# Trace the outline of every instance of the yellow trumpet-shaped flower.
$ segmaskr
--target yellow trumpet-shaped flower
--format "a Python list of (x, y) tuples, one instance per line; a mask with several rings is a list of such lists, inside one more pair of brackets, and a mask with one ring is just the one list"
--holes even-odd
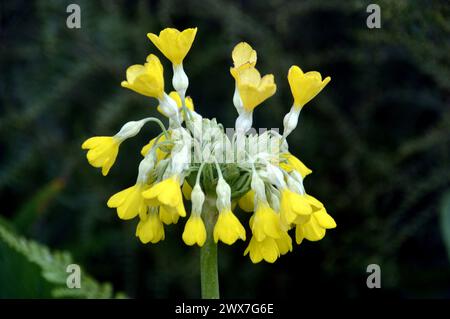
[(275, 239), (270, 237), (265, 237), (262, 241), (258, 241), (255, 236), (252, 237), (249, 244), (244, 253), (244, 255), (249, 254), (250, 258), (253, 263), (258, 263), (263, 260), (270, 263), (274, 263), (280, 255), (285, 255), (288, 251), (292, 251), (292, 240), (287, 232), (281, 232), (281, 235), (279, 239)]
[(250, 190), (243, 196), (239, 199), (238, 204), (240, 208), (246, 212), (253, 212), (254, 210), (254, 200), (255, 194), (254, 190)]
[(187, 220), (182, 237), (183, 241), (190, 246), (196, 244), (201, 247), (203, 246), (206, 240), (207, 235), (205, 226), (203, 221), (200, 215), (196, 214), (191, 214), (190, 218)]
[(308, 195), (305, 195), (306, 200), (309, 202), (313, 210), (310, 219), (305, 223), (298, 223), (296, 226), (296, 241), (299, 245), (303, 240), (304, 238), (310, 241), (317, 241), (321, 239), (325, 236), (326, 229), (331, 229), (336, 227), (336, 224), (334, 220), (327, 212), (323, 204), (318, 200), (312, 196)]
[(296, 224), (296, 241), (299, 245), (303, 240), (304, 238), (310, 241), (317, 241), (322, 239), (325, 235), (327, 229), (331, 229), (336, 227), (336, 224), (333, 218), (326, 212), (325, 208), (321, 208), (321, 209), (312, 213), (309, 221), (303, 224)]
[(237, 86), (239, 94), (243, 104), (243, 108), (248, 112), (252, 112), (254, 108), (273, 95), (276, 91), (276, 85), (274, 82), (274, 78), (272, 74), (266, 75), (262, 77), (257, 69), (253, 67), (249, 67), (239, 71), (237, 78)]
[(97, 136), (87, 139), (82, 145), (82, 149), (88, 149), (87, 155), (88, 163), (94, 167), (102, 168), (102, 175), (106, 176), (114, 163), (116, 159), (119, 149), (120, 144), (120, 140), (114, 137), (106, 136)]
[(173, 176), (154, 185), (150, 188), (142, 193), (142, 195), (147, 201), (150, 206), (156, 206), (161, 205), (167, 210), (173, 212), (177, 212), (179, 216), (184, 217), (186, 216), (186, 212), (184, 206), (179, 182), (177, 176)]
[[(182, 103), (181, 99), (179, 95), (176, 91), (173, 91), (169, 93), (169, 95), (176, 103), (179, 109), (181, 109), (182, 105)], [(189, 96), (185, 98), (185, 104), (188, 109), (192, 111), (194, 111), (194, 106), (191, 96), (190, 98)], [(158, 105), (157, 109), (162, 115), (166, 116), (166, 115), (160, 105), (159, 107)]]
[(237, 217), (233, 213), (229, 208), (219, 213), (219, 215), (213, 231), (214, 240), (216, 243), (220, 240), (228, 245), (232, 245), (236, 240), (241, 239), (245, 241), (246, 237), (245, 229), (242, 225)]
[[(157, 138), (153, 138), (149, 143), (143, 146), (141, 150), (141, 154), (142, 156), (146, 156), (155, 143)], [(167, 153), (162, 150), (160, 149), (162, 148), (158, 148), (156, 151), (156, 157), (157, 161), (159, 161), (163, 159), (167, 156)], [(162, 142), (166, 141), (166, 139), (165, 135), (161, 135), (159, 139), (158, 138), (158, 142)]]
[(250, 220), (250, 227), (252, 231), (253, 235), (258, 242), (263, 241), (266, 237), (270, 237), (276, 239), (280, 238), (282, 231), (280, 225), (280, 219), (278, 214), (266, 203), (258, 203), (256, 211)]
[(173, 209), (169, 207), (164, 206), (160, 206), (159, 209), (159, 217), (162, 222), (167, 225), (176, 224), (177, 224), (178, 221), (180, 216), (176, 209)]
[(159, 36), (152, 33), (148, 33), (147, 36), (160, 51), (175, 65), (181, 65), (185, 57), (190, 49), (195, 38), (197, 32), (197, 28), (188, 28), (181, 32), (179, 30), (172, 28), (166, 28), (160, 32)]
[(327, 76), (323, 81), (320, 72), (312, 71), (305, 73), (297, 66), (292, 66), (289, 70), (288, 75), (288, 79), (292, 94), (294, 98), (294, 107), (301, 108), (312, 99), (330, 82), (331, 78)]
[(284, 188), (281, 192), (281, 196), (280, 211), (281, 221), (287, 226), (294, 222), (297, 223), (305, 222), (309, 220), (312, 209), (311, 205), (307, 199), (306, 195), (302, 195), (294, 192)]
[(289, 153), (285, 153), (280, 156), (288, 161), (286, 163), (282, 162), (281, 162), (279, 166), (283, 169), (289, 173), (290, 172), (294, 170), (298, 172), (303, 178), (312, 173), (312, 171), (301, 161), (296, 157), (293, 155)]
[(141, 241), (141, 242), (145, 244), (150, 242), (152, 243), (156, 243), (162, 240), (164, 240), (165, 236), (164, 227), (156, 212), (157, 211), (150, 211), (150, 213), (139, 221), (136, 231), (136, 235)]
[(158, 57), (150, 53), (146, 60), (147, 62), (143, 65), (133, 65), (128, 68), (126, 72), (127, 81), (122, 81), (121, 85), (124, 87), (146, 96), (153, 97), (160, 99), (164, 96), (164, 86), (163, 67)]
[(127, 220), (134, 218), (138, 215), (142, 215), (146, 213), (148, 208), (142, 196), (142, 192), (149, 188), (149, 185), (138, 183), (111, 196), (106, 205), (111, 208), (117, 208), (117, 213), (120, 219)]

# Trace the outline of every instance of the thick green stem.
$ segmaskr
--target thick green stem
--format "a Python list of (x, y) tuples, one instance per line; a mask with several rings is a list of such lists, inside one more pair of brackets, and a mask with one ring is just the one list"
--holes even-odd
[(201, 295), (203, 299), (219, 299), (219, 284), (218, 275), (217, 252), (217, 245), (214, 241), (213, 237), (214, 215), (209, 212), (205, 217), (205, 221), (207, 233), (207, 238), (205, 243), (200, 251), (200, 262), (201, 284)]

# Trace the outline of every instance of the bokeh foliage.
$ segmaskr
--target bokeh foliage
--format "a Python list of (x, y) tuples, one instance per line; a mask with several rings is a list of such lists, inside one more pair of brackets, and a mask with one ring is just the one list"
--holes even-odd
[[(318, 243), (304, 243), (272, 265), (264, 264), (253, 265), (243, 254), (244, 243), (219, 248), (221, 289), (223, 297), (262, 297), (333, 296), (356, 297), (374, 295), (365, 286), (367, 264), (378, 263), (382, 270), (382, 288), (376, 296), (415, 297), (450, 297), (450, 267), (443, 238), (448, 238), (450, 225), (444, 211), (443, 196), (450, 191), (450, 110), (449, 106), (450, 72), (450, 9), (448, 1), (380, 0), (382, 29), (366, 28), (366, 6), (371, 2), (329, 0), (282, 1), (278, 0), (226, 1), (222, 0), (108, 1), (77, 0), (82, 12), (82, 29), (66, 28), (66, 6), (74, 1), (49, 0), (33, 1), (22, 0), (1, 2), (0, 57), (2, 80), (0, 84), (0, 185), (1, 215), (15, 231), (58, 250), (70, 251), (77, 262), (100, 282), (112, 282), (114, 289), (133, 297), (199, 297), (198, 249), (185, 246), (180, 239), (184, 222), (166, 228), (166, 241), (156, 245), (142, 245), (134, 236), (135, 222), (121, 222), (105, 204), (110, 195), (132, 184), (136, 176), (140, 147), (157, 134), (156, 126), (145, 128), (140, 136), (122, 145), (118, 160), (106, 179), (88, 165), (79, 145), (89, 136), (114, 134), (125, 121), (156, 115), (155, 102), (119, 87), (127, 66), (143, 62), (148, 53), (159, 54), (146, 37), (146, 32), (157, 32), (166, 26), (199, 28), (196, 40), (185, 64), (191, 85), (189, 91), (200, 114), (216, 118), (227, 127), (233, 126), (236, 113), (232, 105), (234, 84), (229, 72), (231, 50), (237, 42), (248, 41), (258, 50), (258, 64), (262, 73), (274, 73), (279, 92), (255, 112), (255, 127), (280, 127), (291, 101), (286, 75), (290, 65), (297, 64), (305, 70), (317, 70), (332, 77), (331, 84), (302, 112), (299, 128), (288, 138), (292, 149), (314, 172), (305, 182), (308, 192), (322, 200), (339, 225)], [(0, 240), (0, 297), (48, 297), (53, 286), (44, 281), (36, 267)], [(165, 62), (167, 85), (170, 85), (170, 65)]]

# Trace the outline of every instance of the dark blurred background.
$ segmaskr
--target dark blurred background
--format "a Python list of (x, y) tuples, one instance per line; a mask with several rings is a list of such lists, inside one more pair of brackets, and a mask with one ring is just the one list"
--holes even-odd
[[(158, 114), (155, 101), (120, 87), (128, 65), (143, 63), (149, 52), (162, 56), (146, 37), (147, 32), (157, 33), (165, 27), (198, 27), (197, 37), (184, 65), (191, 82), (188, 93), (193, 97), (197, 111), (208, 117), (215, 117), (227, 127), (233, 127), (236, 114), (232, 101), (234, 82), (229, 73), (232, 47), (240, 41), (248, 41), (258, 51), (258, 66), (262, 73), (274, 73), (278, 87), (277, 94), (255, 111), (254, 127), (279, 127), (292, 102), (286, 77), (288, 68), (295, 63), (305, 71), (316, 70), (333, 79), (326, 89), (303, 110), (298, 128), (289, 138), (291, 148), (314, 172), (304, 181), (307, 191), (323, 201), (339, 226), (318, 242), (304, 242), (274, 264), (261, 263), (254, 265), (242, 255), (247, 243), (219, 247), (221, 294), (224, 298), (263, 297), (289, 298), (308, 297), (333, 297), (450, 298), (450, 95), (450, 7), (448, 1), (376, 1), (381, 9), (381, 29), (369, 29), (366, 25), (367, 1), (286, 1), (278, 0), (226, 1), (222, 0), (108, 1), (21, 0), (0, 2), (0, 54), (1, 70), (0, 93), (0, 224), (14, 239), (0, 236), (0, 298), (50, 297), (59, 279), (52, 280), (52, 256), (37, 262), (28, 249), (38, 249), (16, 239), (21, 236), (43, 244), (52, 250), (64, 250), (95, 279), (130, 297), (160, 298), (173, 297), (199, 298), (200, 294), (199, 275), (199, 249), (185, 246), (181, 239), (185, 220), (166, 228), (166, 240), (156, 245), (142, 245), (134, 235), (136, 221), (124, 222), (105, 204), (110, 195), (135, 183), (140, 148), (158, 131), (153, 125), (146, 126), (139, 136), (123, 144), (116, 163), (106, 178), (88, 164), (80, 145), (89, 136), (115, 134), (124, 122)], [(366, 285), (366, 266), (373, 263), (381, 266), (381, 289), (369, 290)], [(68, 29), (66, 8), (72, 2), (81, 6), (81, 29)], [(164, 60), (166, 83), (170, 88), (171, 66)], [(244, 213), (236, 212), (243, 222), (248, 223)]]

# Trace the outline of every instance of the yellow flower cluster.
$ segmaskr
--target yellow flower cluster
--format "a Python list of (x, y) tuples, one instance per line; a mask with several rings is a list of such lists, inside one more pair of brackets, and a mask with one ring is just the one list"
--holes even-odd
[[(320, 92), (330, 81), (329, 77), (322, 80), (321, 74), (314, 71), (305, 73), (297, 66), (292, 66), (287, 75), (294, 101), (291, 111), (285, 116), (283, 137), (279, 140), (274, 132), (251, 137), (245, 135), (252, 125), (252, 113), (256, 107), (275, 94), (277, 88), (272, 74), (262, 76), (256, 68), (257, 53), (247, 42), (237, 44), (232, 52), (233, 67), (229, 70), (235, 81), (234, 104), (238, 113), (235, 135), (229, 140), (222, 127), (214, 120), (205, 119), (195, 111), (192, 99), (185, 96), (189, 82), (183, 68), (183, 62), (191, 48), (197, 32), (196, 27), (181, 31), (168, 27), (157, 35), (150, 32), (147, 36), (151, 41), (173, 65), (173, 91), (166, 95), (162, 63), (155, 54), (149, 54), (144, 65), (131, 65), (126, 72), (126, 79), (121, 85), (142, 95), (155, 98), (159, 101), (158, 111), (170, 120), (168, 129), (158, 118), (148, 118), (126, 123), (116, 135), (91, 137), (82, 144), (82, 148), (87, 150), (87, 160), (93, 166), (102, 169), (102, 174), (106, 176), (115, 162), (121, 142), (138, 134), (143, 125), (148, 122), (158, 123), (163, 131), (140, 150), (143, 158), (139, 166), (136, 183), (111, 196), (107, 202), (108, 207), (115, 208), (120, 219), (129, 220), (139, 217), (135, 235), (144, 243), (157, 243), (165, 238), (164, 225), (176, 224), (180, 217), (186, 217), (185, 200), (190, 202), (191, 211), (184, 228), (182, 239), (188, 245), (203, 246), (208, 239), (231, 245), (240, 239), (246, 241), (246, 229), (232, 210), (238, 205), (243, 211), (252, 213), (249, 222), (250, 239), (244, 254), (249, 256), (253, 264), (264, 260), (271, 263), (294, 248), (289, 232), (295, 228), (295, 238), (299, 245), (303, 240), (316, 241), (324, 237), (327, 230), (337, 226), (321, 202), (306, 193), (302, 181), (312, 171), (289, 151), (286, 138), (297, 125), (300, 109)], [(237, 141), (243, 140), (248, 142), (252, 137), (255, 142), (279, 141), (281, 152), (276, 154), (268, 150), (256, 151), (246, 162), (221, 165), (217, 153), (218, 141), (226, 139), (231, 146), (232, 158), (243, 152)], [(191, 158), (195, 151), (193, 145), (200, 145), (208, 157), (200, 163), (192, 163)], [(228, 183), (237, 177), (242, 182)], [(204, 136), (197, 137), (199, 127)], [(244, 181), (250, 177), (250, 183)]]

